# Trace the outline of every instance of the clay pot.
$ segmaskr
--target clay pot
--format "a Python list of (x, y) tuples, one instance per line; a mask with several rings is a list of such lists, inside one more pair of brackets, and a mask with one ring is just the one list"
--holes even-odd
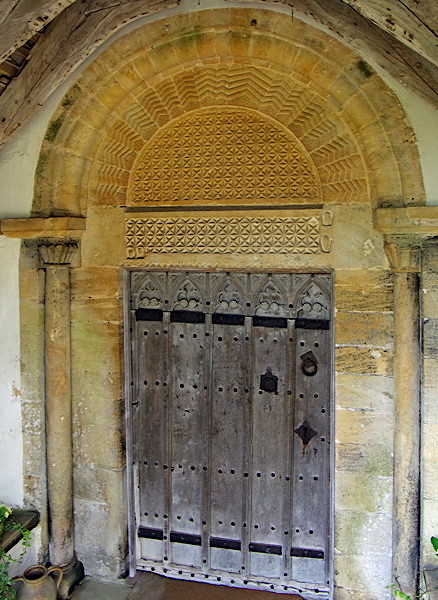
[[(27, 568), (24, 572), (22, 577), (14, 577), (13, 580), (23, 582), (23, 585), (19, 586), (17, 591), (16, 600), (56, 600), (57, 596), (57, 591), (63, 575), (60, 567), (52, 566), (48, 568), (42, 565), (34, 565)], [(56, 580), (50, 576), (54, 572)]]

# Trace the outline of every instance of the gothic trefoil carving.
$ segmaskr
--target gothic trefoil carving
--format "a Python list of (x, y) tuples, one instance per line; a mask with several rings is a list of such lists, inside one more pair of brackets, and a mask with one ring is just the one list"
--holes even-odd
[(202, 298), (200, 293), (197, 287), (190, 281), (186, 281), (178, 290), (176, 294), (175, 302), (173, 306), (173, 310), (194, 310), (202, 307)]
[(275, 284), (270, 280), (262, 289), (258, 296), (256, 309), (254, 314), (268, 316), (285, 316), (285, 300), (283, 295)]
[(157, 287), (151, 279), (148, 279), (144, 284), (141, 290), (139, 291), (138, 296), (137, 308), (147, 308), (145, 309), (161, 308), (161, 295)]
[(243, 307), (241, 295), (233, 282), (227, 281), (223, 288), (218, 295), (218, 302), (216, 308), (216, 312), (228, 313), (232, 313), (243, 314)]
[(298, 304), (298, 315), (303, 318), (316, 319), (328, 319), (328, 304), (327, 299), (319, 286), (312, 282), (301, 297)]

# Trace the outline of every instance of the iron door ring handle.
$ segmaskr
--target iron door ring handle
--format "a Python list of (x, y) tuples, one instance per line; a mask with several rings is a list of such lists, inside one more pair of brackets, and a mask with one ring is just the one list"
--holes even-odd
[(309, 376), (314, 376), (318, 370), (318, 366), (316, 358), (313, 353), (310, 351), (300, 356), (302, 360), (301, 369), (304, 375)]

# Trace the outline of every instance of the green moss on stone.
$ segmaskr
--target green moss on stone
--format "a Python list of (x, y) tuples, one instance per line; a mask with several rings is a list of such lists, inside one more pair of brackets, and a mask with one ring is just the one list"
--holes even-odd
[(364, 461), (363, 468), (363, 472), (369, 475), (380, 476), (392, 476), (393, 472), (393, 460), (388, 447), (382, 444), (377, 444), (371, 448)]
[(40, 178), (42, 176), (47, 164), (48, 159), (48, 155), (47, 152), (42, 151), (40, 154), (36, 168), (35, 174), (36, 178)]
[(57, 134), (63, 123), (65, 116), (64, 112), (56, 119), (49, 124), (45, 137), (45, 140), (52, 142), (56, 137)]
[(65, 97), (62, 103), (62, 107), (66, 109), (67, 110), (74, 104), (75, 100), (72, 96), (69, 95)]
[(361, 59), (356, 63), (356, 65), (360, 72), (367, 78), (371, 77), (374, 73), (374, 72), (370, 65), (365, 61)]

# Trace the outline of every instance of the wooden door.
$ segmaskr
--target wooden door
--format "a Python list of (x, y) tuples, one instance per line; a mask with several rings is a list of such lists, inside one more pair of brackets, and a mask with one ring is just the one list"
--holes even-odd
[(155, 272), (133, 271), (130, 277), (130, 326), (131, 334), (129, 422), (130, 457), (134, 506), (131, 528), (132, 549), (138, 568), (183, 578), (301, 594), (306, 598), (328, 598), (331, 578), (330, 407), (331, 326), (330, 322), (331, 276), (327, 274), (306, 274)]

